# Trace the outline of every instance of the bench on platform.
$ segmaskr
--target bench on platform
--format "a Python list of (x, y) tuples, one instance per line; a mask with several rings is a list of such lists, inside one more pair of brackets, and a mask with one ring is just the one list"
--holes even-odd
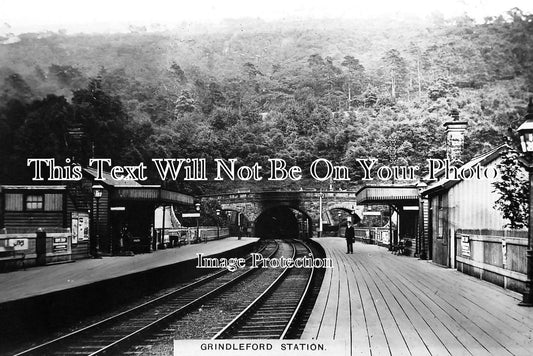
[(16, 265), (20, 262), (25, 270), (25, 263), (24, 263), (26, 255), (25, 253), (14, 249), (15, 248), (5, 248), (4, 250), (0, 250), (0, 271), (2, 272), (6, 271), (11, 264)]
[(391, 251), (397, 255), (409, 255), (411, 251), (410, 250), (410, 249), (412, 245), (412, 241), (409, 239), (402, 239), (397, 243), (398, 244), (392, 245), (392, 249)]
[(391, 252), (397, 255), (401, 254), (403, 255), (405, 247), (404, 244), (403, 240), (401, 240), (396, 244), (394, 244), (393, 243)]

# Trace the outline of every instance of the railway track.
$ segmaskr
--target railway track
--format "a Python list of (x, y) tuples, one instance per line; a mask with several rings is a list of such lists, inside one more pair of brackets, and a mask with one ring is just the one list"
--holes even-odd
[[(294, 323), (302, 311), (302, 307), (308, 294), (310, 293), (313, 279), (315, 273), (315, 268), (286, 268), (272, 284), (244, 310), (212, 338), (215, 339), (282, 339), (287, 338), (294, 328), (299, 327)], [(294, 250), (292, 258), (296, 258), (310, 255), (314, 257), (310, 248), (302, 242), (292, 241)]]
[[(127, 310), (73, 332), (18, 353), (16, 356), (29, 355), (98, 355), (114, 353), (127, 348), (152, 330), (159, 328), (221, 293), (228, 288), (246, 278), (258, 269), (243, 268), (231, 273), (226, 269), (200, 279), (133, 308)], [(265, 245), (261, 253), (266, 257), (271, 257), (277, 253), (279, 245), (273, 241)]]
[[(242, 268), (230, 273), (226, 268), (147, 302), (68, 334), (21, 352), (15, 355), (95, 355), (125, 353), (138, 355), (158, 344), (163, 337), (171, 340), (176, 337), (173, 333), (180, 323), (186, 327), (195, 313), (204, 312), (210, 308), (216, 309), (227, 300), (238, 302), (226, 318), (213, 319), (195, 318), (212, 323), (210, 331), (198, 338), (210, 337), (216, 333), (213, 338), (291, 338), (305, 318), (301, 317), (305, 298), (309, 295), (315, 270), (310, 268)], [(268, 258), (287, 257), (297, 258), (308, 255), (311, 251), (303, 242), (294, 241), (279, 243), (273, 240), (263, 243), (262, 255)], [(247, 289), (258, 293), (242, 293)]]

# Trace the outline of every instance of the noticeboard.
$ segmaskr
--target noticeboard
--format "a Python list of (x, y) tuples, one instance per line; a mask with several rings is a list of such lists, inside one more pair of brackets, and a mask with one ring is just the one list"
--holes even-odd
[(380, 236), (381, 234), (381, 242), (384, 244), (389, 244), (390, 242), (390, 232), (388, 231), (381, 231)]
[(89, 239), (89, 214), (81, 212), (73, 212), (72, 215), (71, 222), (72, 240), (72, 244), (75, 245), (79, 242), (88, 241)]
[(458, 233), (457, 236), (461, 238), (461, 255), (464, 257), (470, 257), (470, 237), (469, 235), (461, 234)]

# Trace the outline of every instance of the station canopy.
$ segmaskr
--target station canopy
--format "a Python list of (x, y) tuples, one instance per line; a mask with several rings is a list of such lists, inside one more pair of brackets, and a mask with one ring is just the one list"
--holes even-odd
[(367, 185), (358, 190), (356, 196), (357, 204), (366, 205), (384, 205), (407, 206), (417, 206), (419, 202), (419, 196), (416, 184), (402, 185), (391, 184), (389, 185)]
[(116, 180), (107, 172), (103, 172), (102, 177), (104, 181), (97, 181), (93, 179), (97, 177), (97, 170), (90, 168), (84, 168), (85, 173), (89, 175), (95, 183), (98, 182), (105, 186), (109, 189), (110, 197), (111, 201), (138, 201), (175, 204), (190, 205), (194, 204), (194, 198), (189, 195), (161, 188), (161, 185), (143, 185), (135, 181), (128, 181)]

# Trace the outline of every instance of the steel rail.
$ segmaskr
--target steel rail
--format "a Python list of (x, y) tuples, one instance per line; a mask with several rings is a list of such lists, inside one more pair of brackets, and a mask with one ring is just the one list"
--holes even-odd
[[(67, 342), (87, 332), (104, 328), (108, 324), (115, 322), (119, 322), (130, 316), (156, 306), (160, 305), (169, 299), (176, 297), (185, 292), (201, 286), (210, 281), (230, 272), (226, 269), (220, 271), (189, 284), (139, 305), (72, 332), (15, 354), (14, 356), (23, 356), (35, 354), (42, 355), (43, 352), (62, 342)], [(257, 269), (250, 269), (208, 293), (188, 303), (182, 307), (129, 334), (97, 351), (88, 355), (97, 355), (107, 351), (112, 347), (116, 347), (120, 344), (148, 329), (157, 325), (171, 317), (183, 312), (201, 302), (221, 291), (253, 273)], [(279, 244), (275, 241), (276, 245), (274, 250), (268, 257), (272, 256), (279, 250)], [(267, 249), (268, 244), (258, 251), (261, 252)], [(251, 256), (245, 259), (250, 261)]]
[[(240, 323), (242, 323), (246, 317), (257, 309), (259, 309), (259, 304), (267, 300), (267, 299), (281, 283), (285, 280), (292, 268), (286, 267), (282, 273), (276, 279), (266, 290), (253, 301), (240, 313), (222, 329), (210, 339), (220, 339), (231, 334), (231, 332), (238, 328)], [(314, 267), (313, 265), (312, 272), (309, 277), (303, 292), (298, 301), (296, 308), (291, 315), (289, 321), (283, 330), (280, 339), (284, 338), (291, 327), (308, 293), (312, 280)], [(291, 240), (291, 245), (293, 249), (292, 259), (296, 256), (296, 243)], [(308, 251), (310, 251), (309, 247), (299, 241)]]
[[(310, 291), (312, 282), (314, 278), (315, 271), (315, 267), (313, 263), (313, 266), (305, 288), (301, 296), (297, 306), (292, 315), (290, 319), (282, 333), (279, 339), (285, 339), (294, 322), (294, 321), (302, 309), (303, 304)], [(304, 245), (310, 253), (312, 258), (314, 258), (314, 255), (312, 251), (308, 246), (304, 244)]]

